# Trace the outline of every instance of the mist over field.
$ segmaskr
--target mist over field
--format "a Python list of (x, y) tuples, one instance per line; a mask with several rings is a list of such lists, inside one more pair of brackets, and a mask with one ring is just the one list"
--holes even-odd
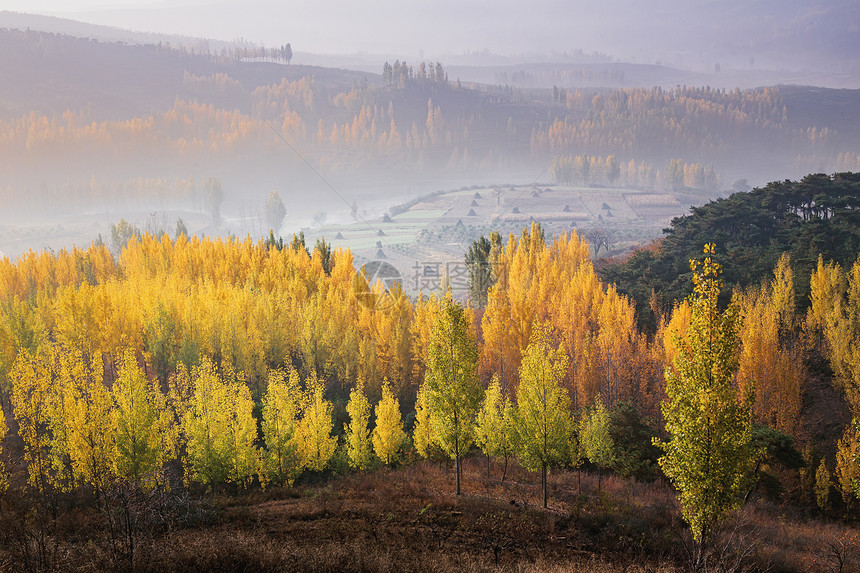
[(0, 17), (0, 571), (356, 571), (529, 573), (661, 571), (860, 571), (860, 5), (856, 0), (642, 0), (494, 2), (471, 0), (4, 0)]
[[(266, 198), (275, 191), (287, 206), (279, 234), (342, 235), (341, 226), (362, 223), (369, 231), (387, 212), (422, 195), (474, 186), (515, 190), (508, 200), (467, 220), (470, 238), (511, 217), (524, 185), (568, 185), (567, 196), (557, 195), (558, 208), (588, 201), (580, 190), (618, 186), (625, 193), (669, 194), (673, 207), (658, 215), (635, 212), (625, 198), (618, 206), (636, 220), (636, 230), (615, 241), (623, 250), (649, 239), (685, 208), (730, 191), (811, 172), (849, 170), (858, 162), (860, 62), (859, 7), (853, 2), (566, 2), (543, 0), (533, 4), (461, 2), (218, 2), (204, 0), (183, 2), (7, 2), (0, 16), (0, 39), (5, 57), (0, 62), (0, 144), (3, 164), (0, 250), (14, 256), (30, 248), (60, 248), (108, 236), (120, 218), (164, 231), (182, 217), (193, 233), (265, 236), (269, 226), (262, 217)], [(402, 228), (398, 240), (410, 245), (421, 230), (451, 224), (469, 214), (446, 198), (441, 219), (423, 213), (426, 225)], [(585, 229), (611, 227), (598, 210), (583, 207)], [(218, 205), (206, 204), (206, 185), (217, 183), (224, 194)]]

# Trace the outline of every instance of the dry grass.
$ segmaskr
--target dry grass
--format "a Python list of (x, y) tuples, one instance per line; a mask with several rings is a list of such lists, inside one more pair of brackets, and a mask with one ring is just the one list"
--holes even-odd
[[(683, 571), (690, 539), (680, 518), (672, 489), (664, 482), (644, 483), (586, 472), (558, 471), (549, 475), (550, 508), (543, 510), (538, 477), (513, 464), (504, 483), (500, 483), (501, 467), (493, 463), (488, 477), (485, 457), (474, 456), (464, 461), (463, 496), (453, 496), (453, 472), (447, 467), (423, 461), (398, 469), (357, 473), (298, 486), (211, 497), (202, 502), (182, 497), (187, 505), (167, 527), (140, 528), (135, 539), (134, 570), (160, 572), (211, 571), (376, 571), (553, 572)], [(719, 532), (710, 561), (715, 570), (740, 565), (739, 571), (836, 571), (841, 558), (844, 572), (858, 570), (857, 532), (841, 524), (810, 521), (779, 506), (760, 502), (748, 507)], [(112, 545), (104, 513), (91, 508), (67, 507), (56, 522), (47, 519), (43, 528), (49, 555), (44, 567), (30, 570), (77, 571), (130, 570), (129, 556)], [(1, 517), (0, 570), (18, 571), (35, 562), (24, 558), (22, 539), (28, 536), (31, 554), (37, 553), (34, 540), (39, 528), (22, 513), (8, 507)]]

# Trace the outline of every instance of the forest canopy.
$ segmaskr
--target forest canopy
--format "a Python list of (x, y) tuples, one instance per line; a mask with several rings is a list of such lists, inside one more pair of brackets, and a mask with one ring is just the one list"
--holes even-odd
[(712, 242), (717, 245), (717, 260), (724, 265), (725, 297), (729, 296), (733, 288), (756, 285), (769, 278), (781, 255), (788, 252), (795, 272), (798, 310), (803, 310), (809, 305), (809, 284), (805, 279), (815, 269), (819, 256), (849, 268), (860, 249), (860, 173), (838, 173), (833, 175), (811, 174), (798, 181), (780, 181), (746, 192), (739, 192), (691, 209), (689, 214), (673, 219), (663, 238), (621, 260), (605, 261), (598, 265), (599, 274), (604, 281), (615, 284), (620, 292), (634, 298), (640, 324), (653, 328), (656, 320), (652, 306), (652, 291), (656, 296), (657, 308), (664, 311), (691, 293), (691, 283), (687, 261), (697, 255), (704, 243)]

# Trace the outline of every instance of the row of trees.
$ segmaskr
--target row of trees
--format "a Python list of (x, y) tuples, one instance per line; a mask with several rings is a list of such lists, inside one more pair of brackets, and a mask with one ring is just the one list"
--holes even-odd
[(614, 155), (604, 157), (583, 155), (569, 156), (554, 157), (551, 169), (553, 179), (556, 183), (571, 185), (607, 184), (611, 187), (619, 183), (624, 186), (638, 188), (653, 188), (659, 183), (664, 188), (671, 191), (690, 190), (713, 192), (719, 190), (720, 178), (711, 165), (705, 166), (699, 163), (689, 164), (680, 159), (669, 160), (661, 172), (642, 160), (638, 165), (635, 160), (620, 164)]
[[(575, 234), (547, 241), (539, 224), (506, 241), (495, 235), (483, 246), (491, 270), (483, 313), (468, 311), (447, 298), (405, 297), (397, 286), (367, 285), (348, 251), (332, 251), (319, 244), (310, 253), (299, 238), (286, 244), (133, 237), (117, 260), (102, 246), (55, 255), (30, 253), (15, 264), (0, 263), (0, 369), (5, 403), (10, 404), (24, 441), (28, 426), (35, 432), (32, 462), (36, 474), (53, 487), (89, 482), (99, 492), (109, 478), (133, 463), (119, 461), (118, 412), (136, 391), (158, 413), (151, 416), (149, 426), (158, 425), (161, 436), (182, 435), (173, 440), (173, 458), (186, 460), (186, 476), (197, 483), (248, 483), (257, 474), (261, 480), (290, 480), (302, 469), (319, 470), (327, 465), (336, 444), (332, 416), (349, 399), (345, 442), (354, 467), (366, 467), (369, 435), (379, 458), (391, 463), (404, 443), (397, 399), (408, 413), (415, 402), (413, 442), (420, 453), (441, 448), (456, 464), (475, 439), (488, 452), (516, 455), (524, 466), (543, 471), (556, 463), (573, 464), (585, 456), (599, 466), (613, 466), (606, 443), (607, 413), (628, 400), (656, 419), (662, 402), (663, 420), (671, 433), (673, 395), (708, 386), (689, 380), (703, 370), (698, 342), (716, 320), (718, 272), (709, 251), (704, 269), (693, 268), (697, 296), (679, 305), (662, 321), (653, 340), (638, 332), (631, 302), (597, 280), (587, 245)], [(747, 418), (794, 435), (805, 381), (802, 364), (810, 346), (798, 334), (802, 322), (795, 317), (794, 279), (788, 257), (781, 258), (771, 281), (759, 288), (737, 293), (726, 327), (735, 341), (707, 351), (720, 358), (721, 378), (749, 398)], [(850, 340), (858, 303), (850, 280), (822, 262), (812, 281), (815, 296), (806, 325), (822, 324), (822, 344), (830, 348), (840, 379), (851, 380), (851, 346), (841, 347), (841, 340)], [(852, 471), (850, 449), (857, 446), (849, 431), (844, 439), (842, 473)], [(375, 430), (369, 431), (369, 401), (377, 402)], [(128, 379), (146, 382), (147, 392), (127, 389)], [(276, 402), (286, 414), (269, 423)], [(275, 438), (266, 428), (272, 424), (286, 429)], [(714, 406), (727, 406), (729, 398), (714, 398)], [(152, 420), (173, 420), (173, 430)], [(41, 414), (25, 408), (44, 403)], [(853, 487), (855, 477), (845, 478), (843, 487)], [(668, 368), (670, 384), (664, 385), (663, 372)], [(299, 445), (315, 444), (304, 454)], [(829, 292), (814, 285), (835, 285)]]
[[(424, 347), (437, 299), (423, 297), (413, 302), (398, 289), (386, 293), (382, 285), (368, 285), (354, 266), (351, 254), (319, 242), (308, 250), (300, 237), (285, 245), (280, 241), (263, 242), (159, 236), (144, 235), (139, 238), (132, 236), (117, 259), (102, 245), (56, 253), (26, 253), (14, 264), (7, 259), (0, 261), (3, 298), (0, 342), (3, 386), (8, 391), (8, 371), (21, 347), (34, 353), (49, 340), (75, 343), (87, 354), (100, 353), (111, 372), (117, 356), (127, 346), (147, 356), (148, 371), (164, 383), (180, 362), (190, 366), (205, 358), (244, 373), (256, 399), (261, 397), (268, 369), (293, 365), (306, 377), (312, 369), (329, 382), (331, 388), (347, 388), (361, 375), (368, 383), (368, 393), (378, 399), (383, 378), (389, 379), (396, 395), (413, 397), (418, 380), (423, 378)], [(370, 292), (391, 299), (390, 311), (383, 313), (364, 305), (354, 292)]]
[(440, 62), (420, 62), (416, 73), (413, 69), (413, 67), (404, 62), (397, 60), (392, 64), (386, 61), (383, 66), (383, 79), (388, 86), (394, 85), (398, 87), (403, 88), (416, 81), (440, 84), (444, 86), (448, 86), (448, 76)]
[[(328, 382), (330, 391), (349, 388), (361, 376), (371, 397), (379, 399), (382, 379), (388, 379), (396, 396), (413, 401), (426, 372), (428, 340), (440, 302), (436, 297), (410, 299), (396, 286), (386, 292), (381, 284), (368, 285), (354, 267), (350, 253), (318, 244), (309, 252), (299, 239), (290, 246), (275, 242), (263, 243), (145, 236), (131, 237), (117, 260), (106, 247), (24, 255), (18, 262), (0, 261), (0, 287), (4, 294), (0, 314), (0, 379), (8, 395), (10, 368), (21, 348), (34, 354), (49, 341), (59, 341), (103, 357), (109, 377), (120, 351), (128, 346), (147, 358), (148, 372), (165, 383), (180, 362), (190, 366), (205, 358), (244, 374), (256, 400), (261, 398), (269, 369), (294, 366), (306, 377), (313, 370)], [(619, 402), (636, 400), (643, 412), (656, 418), (663, 389), (662, 372), (676, 352), (670, 333), (688, 320), (689, 305), (681, 304), (659, 322), (653, 340), (639, 332), (632, 302), (600, 283), (590, 259), (588, 245), (576, 234), (556, 238), (548, 245), (538, 224), (515, 236), (485, 242), (482, 285), (474, 294), (487, 302), (485, 310), (469, 314), (478, 344), (479, 377), (485, 386), (495, 374), (506, 393), (515, 393), (520, 368), (535, 322), (550, 324), (569, 359), (563, 382), (576, 409), (591, 405), (598, 395), (609, 409)], [(799, 324), (794, 313), (794, 281), (788, 260), (781, 262), (774, 285), (745, 292), (739, 299), (744, 311), (745, 354), (740, 365), (743, 376), (759, 381), (759, 419), (793, 434), (799, 412), (804, 376), (790, 374), (804, 347), (794, 335)], [(377, 312), (355, 293), (367, 293), (386, 302), (387, 312)]]
[[(134, 350), (123, 351), (113, 383), (105, 383), (100, 355), (87, 356), (78, 349), (57, 343), (46, 346), (36, 357), (23, 350), (9, 374), (14, 381), (11, 396), (12, 411), (23, 446), (23, 458), (27, 471), (27, 485), (43, 495), (67, 491), (79, 485), (90, 485), (98, 498), (117, 480), (129, 481), (146, 490), (165, 482), (165, 465), (181, 459), (186, 480), (212, 487), (232, 483), (248, 486), (255, 477), (261, 483), (291, 484), (302, 470), (320, 471), (328, 465), (338, 442), (333, 435), (332, 403), (324, 398), (324, 383), (312, 374), (303, 382), (296, 371), (270, 370), (258, 420), (253, 414), (254, 402), (243, 375), (204, 360), (189, 369), (182, 365), (170, 378), (165, 392), (158, 380), (147, 377)], [(386, 384), (376, 411), (376, 426), (370, 439), (367, 401), (360, 386), (355, 388), (348, 409), (353, 417), (347, 433), (351, 466), (363, 469), (368, 466), (372, 452), (387, 463), (395, 461), (405, 439), (398, 402)]]
[[(187, 162), (216, 159), (228, 152), (233, 160), (258, 161), (281, 155), (283, 143), (273, 129), (328, 169), (377, 165), (428, 166), (461, 169), (498, 166), (506, 161), (546, 162), (558, 157), (554, 171), (558, 181), (653, 186), (657, 179), (664, 179), (666, 187), (711, 190), (720, 183), (714, 171), (696, 158), (741, 152), (756, 143), (777, 141), (803, 165), (839, 166), (856, 163), (854, 156), (834, 147), (833, 136), (823, 129), (792, 131), (785, 122), (785, 107), (777, 90), (724, 91), (681, 88), (674, 90), (615, 90), (607, 93), (565, 92), (565, 108), (552, 107), (543, 121), (513, 115), (491, 103), (480, 92), (456, 93), (435, 89), (447, 77), (441, 64), (421, 65), (416, 73), (400, 62), (385, 68), (384, 76), (394, 85), (403, 77), (410, 88), (379, 89), (365, 80), (345, 89), (325, 86), (312, 77), (287, 80), (249, 90), (223, 72), (207, 76), (186, 74), (174, 105), (160, 113), (130, 119), (97, 120), (91, 111), (46, 115), (34, 113), (0, 122), (0, 163), (10, 173), (55, 172), (42, 167), (65, 161), (72, 182), (45, 180), (50, 197), (67, 195), (69, 202), (104, 197), (105, 185), (99, 182), (98, 190), (86, 189), (91, 173), (97, 173), (106, 160), (119, 169), (120, 179), (137, 175), (140, 158), (172, 165), (179, 157)], [(606, 157), (639, 157), (639, 164), (611, 163)], [(25, 202), (23, 189), (13, 188), (14, 204)], [(578, 155), (588, 160), (589, 170), (581, 163), (574, 166)], [(647, 169), (646, 160), (666, 167)], [(604, 158), (600, 164), (591, 165), (591, 156)], [(475, 113), (476, 105), (487, 105), (486, 112)], [(146, 192), (163, 195), (154, 188)]]

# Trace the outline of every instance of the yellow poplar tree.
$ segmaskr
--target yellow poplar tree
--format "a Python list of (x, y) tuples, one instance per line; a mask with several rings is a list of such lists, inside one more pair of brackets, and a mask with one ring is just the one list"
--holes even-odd
[(837, 381), (841, 386), (855, 416), (860, 415), (860, 256), (846, 275), (838, 264), (824, 264), (820, 256), (818, 266), (811, 278), (811, 306), (808, 317), (809, 323), (822, 331), (831, 365)]
[(704, 261), (690, 260), (695, 290), (690, 300), (692, 314), (685, 337), (678, 340), (679, 354), (675, 362), (675, 369), (666, 369), (667, 398), (661, 406), (669, 438), (668, 442), (654, 441), (665, 453), (659, 460), (660, 467), (677, 489), (683, 517), (690, 526), (697, 548), (693, 563), (697, 569), (704, 565), (705, 546), (713, 527), (727, 510), (737, 507), (741, 501), (746, 477), (754, 464), (754, 452), (750, 445), (754, 388), (749, 387), (745, 396), (740, 397), (733, 383), (738, 364), (739, 331), (741, 320), (737, 305), (734, 301), (724, 313), (718, 309), (718, 297), (722, 286), (720, 265), (713, 260), (714, 244), (706, 245)]
[(23, 457), (27, 467), (27, 484), (40, 493), (46, 493), (53, 484), (50, 456), (48, 452), (51, 442), (47, 429), (50, 425), (49, 397), (51, 378), (49, 367), (43, 357), (34, 357), (25, 351), (21, 351), (14, 363), (10, 373), (12, 384), (11, 400), (14, 415), (19, 427), (18, 433), (23, 442)]
[(74, 474), (77, 478), (96, 487), (96, 496), (106, 490), (113, 475), (116, 464), (116, 422), (113, 410), (113, 397), (102, 381), (103, 373), (102, 359), (98, 354), (87, 360), (78, 348), (61, 351), (61, 376), (60, 385), (64, 390), (65, 419), (68, 448)]
[(509, 398), (502, 393), (499, 377), (494, 375), (489, 386), (485, 391), (483, 405), (477, 416), (476, 423), (476, 443), (488, 457), (498, 457), (503, 459), (504, 465), (501, 481), (505, 480), (509, 460), (514, 452), (516, 440), (516, 414), (514, 405)]
[(350, 417), (346, 430), (346, 440), (350, 466), (356, 469), (364, 470), (370, 465), (372, 453), (369, 425), (370, 411), (370, 404), (365, 394), (363, 379), (361, 375), (350, 393), (349, 401), (346, 407), (347, 412)]
[(373, 448), (376, 456), (389, 465), (394, 462), (406, 438), (403, 428), (399, 402), (392, 392), (388, 381), (384, 380), (382, 388), (382, 396), (375, 409), (376, 423), (372, 437)]
[(141, 485), (147, 486), (160, 481), (160, 473), (164, 463), (172, 449), (173, 419), (167, 415), (165, 399), (156, 385), (150, 383), (138, 364), (136, 352), (127, 348), (122, 354), (118, 376), (113, 387), (113, 396), (116, 406), (114, 411), (116, 430), (116, 445), (117, 449), (116, 468), (117, 475)]
[(847, 426), (837, 446), (836, 463), (835, 471), (839, 490), (846, 504), (851, 508), (856, 493), (856, 489), (860, 483), (860, 446), (860, 438), (858, 434), (856, 425), (852, 423)]
[(291, 485), (301, 471), (301, 460), (298, 452), (297, 435), (298, 417), (302, 400), (299, 376), (295, 370), (291, 369), (288, 375), (281, 370), (273, 370), (269, 372), (267, 390), (263, 399), (263, 412), (262, 429), (266, 445), (265, 466), (268, 478), (278, 484), (284, 483)]
[[(583, 452), (590, 462), (602, 470), (612, 467), (615, 461), (615, 454), (614, 445), (611, 434), (611, 422), (609, 412), (606, 408), (599, 393), (591, 407), (587, 408), (579, 422), (579, 439)], [(600, 488), (601, 474), (598, 474), (598, 491)]]
[(795, 301), (792, 270), (787, 252), (779, 260), (770, 285), (748, 291), (739, 297), (742, 314), (744, 318), (740, 332), (741, 350), (737, 380), (738, 386), (742, 391), (753, 382), (755, 386), (755, 414), (758, 421), (788, 433), (793, 432), (800, 414), (803, 381), (808, 377), (804, 365), (803, 346), (795, 335)]
[[(5, 439), (8, 429), (5, 413), (1, 407), (0, 409), (0, 455), (2, 455), (2, 444)], [(8, 489), (8, 476), (5, 465), (1, 460), (0, 463), (0, 495)]]
[(307, 378), (302, 408), (302, 417), (299, 427), (299, 444), (304, 467), (313, 471), (322, 471), (327, 465), (337, 446), (337, 438), (331, 435), (333, 426), (332, 413), (333, 408), (331, 402), (324, 399), (324, 382), (318, 379), (315, 371), (311, 371), (311, 375)]
[(256, 436), (256, 422), (252, 415), (253, 403), (248, 387), (230, 371), (222, 376), (207, 359), (192, 370), (193, 393), (182, 423), (187, 442), (186, 447), (186, 464), (188, 477), (205, 485), (214, 485), (230, 482), (246, 485), (252, 478), (257, 467)]
[(423, 384), (417, 393), (415, 422), (413, 430), (413, 443), (418, 454), (425, 458), (429, 457), (432, 448), (434, 444), (434, 440), (430, 409), (427, 401), (426, 392)]
[(547, 485), (547, 468), (554, 463), (562, 463), (570, 457), (570, 440), (573, 428), (569, 393), (561, 384), (568, 367), (568, 358), (564, 350), (552, 344), (549, 325), (536, 324), (532, 330), (531, 340), (524, 354), (520, 368), (520, 382), (517, 388), (517, 431), (518, 457), (525, 469), (541, 471), (542, 483), (543, 507), (547, 507), (548, 494)]
[(460, 462), (462, 454), (466, 452), (474, 437), (474, 419), (480, 407), (482, 392), (477, 373), (478, 354), (476, 344), (471, 335), (469, 321), (463, 308), (446, 296), (432, 332), (425, 376), (424, 390), (431, 415), (434, 439), (455, 461), (456, 494), (460, 496)]
[(832, 486), (831, 474), (827, 466), (825, 458), (822, 458), (815, 474), (815, 499), (818, 506), (823, 512), (828, 512), (831, 508), (830, 494)]

